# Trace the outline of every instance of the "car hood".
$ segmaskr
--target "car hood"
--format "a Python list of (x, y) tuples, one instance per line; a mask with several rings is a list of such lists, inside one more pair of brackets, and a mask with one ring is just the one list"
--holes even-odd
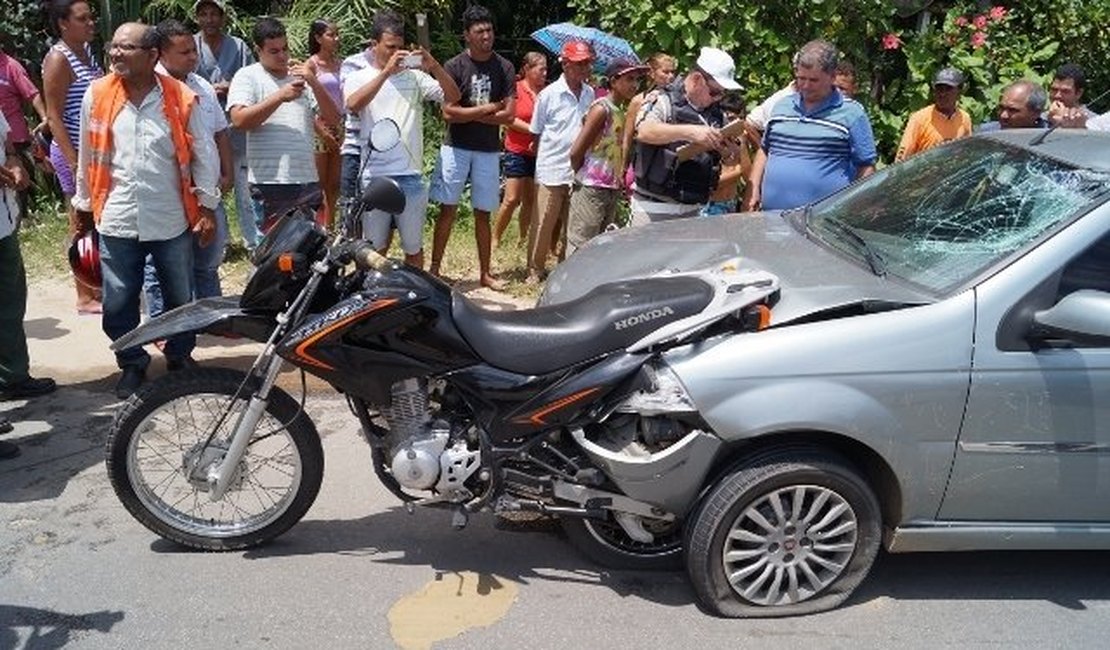
[(773, 309), (772, 323), (778, 325), (818, 313), (855, 306), (880, 310), (936, 301), (935, 297), (902, 284), (876, 276), (868, 269), (808, 239), (791, 225), (781, 212), (739, 214), (722, 217), (682, 219), (602, 233), (551, 272), (539, 305), (556, 304), (575, 299), (599, 284), (628, 278), (649, 276), (664, 271), (691, 271), (738, 257), (742, 268), (754, 268), (772, 273), (780, 279), (781, 295)]

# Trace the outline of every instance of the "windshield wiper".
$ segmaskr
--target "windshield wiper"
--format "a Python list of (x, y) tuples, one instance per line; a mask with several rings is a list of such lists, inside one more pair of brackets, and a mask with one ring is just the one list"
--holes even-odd
[(856, 250), (862, 255), (875, 275), (882, 277), (886, 276), (885, 264), (876, 251), (857, 233), (855, 228), (835, 219), (827, 218), (821, 222), (843, 238), (855, 245)]

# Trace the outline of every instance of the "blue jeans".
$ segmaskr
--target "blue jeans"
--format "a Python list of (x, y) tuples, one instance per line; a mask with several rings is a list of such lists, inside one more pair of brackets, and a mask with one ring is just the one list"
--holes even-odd
[[(228, 236), (228, 225), (225, 211), (222, 204), (216, 208), (216, 238), (206, 247), (201, 247), (196, 237), (193, 238), (193, 265), (194, 299), (222, 296), (219, 275), (219, 267), (223, 260)], [(144, 289), (147, 312), (150, 317), (156, 317), (165, 311), (159, 282), (152, 258), (148, 254), (144, 270)]]
[(341, 155), (341, 167), (340, 196), (344, 199), (350, 199), (357, 198), (361, 192), (361, 184), (359, 183), (360, 161), (360, 155), (356, 153), (347, 153)]
[(233, 164), (235, 168), (234, 181), (234, 194), (240, 233), (247, 248), (253, 251), (260, 241), (262, 237), (259, 227), (259, 219), (251, 195), (248, 177), (247, 159), (245, 154), (235, 154)]
[[(140, 324), (140, 301), (146, 257), (150, 254), (158, 276), (166, 309), (171, 309), (190, 302), (193, 291), (193, 234), (187, 230), (178, 236), (165, 241), (141, 241), (133, 239), (100, 235), (100, 251), (103, 280), (102, 289), (102, 330), (114, 341)], [(164, 352), (167, 359), (179, 359), (189, 356), (195, 346), (195, 333), (176, 335), (167, 341)], [(151, 358), (141, 345), (116, 352), (117, 365), (121, 368), (130, 367), (146, 368)]]
[(317, 182), (298, 184), (251, 184), (251, 196), (261, 204), (261, 213), (266, 216), (260, 220), (261, 230), (264, 234), (283, 216), (290, 210), (302, 206), (307, 207), (314, 211), (319, 210), (323, 197)]

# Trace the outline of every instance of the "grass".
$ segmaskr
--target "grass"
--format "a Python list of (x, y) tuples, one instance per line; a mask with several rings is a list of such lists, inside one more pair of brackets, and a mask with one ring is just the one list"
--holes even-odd
[[(31, 216), (23, 221), (20, 233), (20, 241), (29, 280), (33, 285), (36, 278), (64, 279), (69, 273), (67, 254), (69, 244), (67, 218), (60, 202), (51, 197), (36, 201), (31, 210)], [(474, 233), (474, 223), (469, 211), (460, 210), (440, 271), (456, 282), (457, 289), (468, 291), (478, 287), (478, 259)], [(500, 247), (493, 252), (493, 272), (506, 282), (505, 293), (519, 299), (535, 300), (541, 287), (526, 284), (525, 247), (519, 244), (516, 221), (508, 229)], [(246, 249), (239, 237), (233, 202), (227, 202), (228, 216), (231, 233), (226, 259), (221, 268), (221, 280), (226, 292), (234, 293), (242, 289), (251, 267)], [(433, 224), (429, 218), (424, 234), (426, 265), (430, 258)], [(399, 259), (404, 257), (395, 236), (390, 256)]]

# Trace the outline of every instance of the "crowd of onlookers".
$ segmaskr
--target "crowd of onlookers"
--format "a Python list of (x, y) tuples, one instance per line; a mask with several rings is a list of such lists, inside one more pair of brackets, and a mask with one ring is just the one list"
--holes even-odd
[[(403, 213), (371, 212), (360, 217), (360, 234), (384, 252), (393, 244), (394, 230), (407, 264), (424, 267), (424, 229), (429, 201), (437, 205), (428, 270), (438, 276), (465, 189), (469, 188), (481, 285), (500, 288), (490, 253), (503, 240), (516, 212), (530, 281), (542, 281), (553, 258), (562, 259), (608, 228), (676, 218), (709, 217), (744, 210), (777, 210), (805, 205), (873, 172), (878, 158), (870, 121), (856, 94), (855, 71), (828, 41), (803, 44), (793, 58), (794, 77), (789, 84), (747, 112), (731, 55), (717, 48), (703, 47), (691, 68), (679, 71), (668, 54), (600, 60), (588, 41), (566, 40), (556, 55), (561, 74), (548, 84), (548, 56), (536, 51), (524, 56), (520, 68), (494, 51), (494, 18), (487, 9), (473, 4), (462, 13), (464, 49), (441, 64), (426, 48), (406, 46), (404, 19), (390, 10), (377, 11), (362, 51), (341, 59), (339, 25), (324, 19), (312, 23), (306, 60), (293, 60), (283, 22), (267, 16), (255, 22), (250, 45), (227, 32), (227, 8), (223, 0), (197, 0), (193, 8), (196, 34), (178, 20), (120, 26), (107, 46), (107, 75), (92, 51), (95, 23), (89, 0), (50, 0), (47, 25), (56, 39), (44, 61), (41, 94), (18, 61), (0, 51), (0, 135), (6, 143), (0, 174), (0, 278), (4, 285), (0, 385), (6, 393), (36, 394), (54, 386), (27, 376), (26, 343), (19, 335), (27, 288), (13, 232), (33, 156), (53, 173), (66, 199), (73, 238), (92, 238), (83, 251), (98, 253), (96, 280), (76, 274), (77, 311), (101, 315), (104, 332), (114, 340), (138, 324), (142, 294), (150, 314), (220, 293), (219, 274), (229, 230), (222, 196), (234, 197), (239, 235), (251, 249), (287, 208), (311, 204), (321, 225), (331, 226), (371, 177), (394, 178), (407, 198)], [(998, 103), (998, 121), (979, 125), (978, 130), (1058, 126), (1110, 129), (1110, 115), (1098, 116), (1084, 106), (1084, 70), (1070, 63), (1057, 69), (1049, 93), (1037, 83), (1019, 79), (1005, 88)], [(895, 162), (976, 131), (958, 101), (966, 79), (959, 69), (943, 68), (932, 78), (932, 103), (909, 116)], [(430, 178), (424, 174), (424, 103), (436, 103), (447, 126)], [(139, 347), (116, 353), (122, 372), (116, 394), (125, 398), (142, 383), (150, 356)], [(163, 343), (169, 369), (192, 367), (193, 336), (177, 336)], [(400, 144), (383, 152), (371, 149), (368, 133), (385, 118), (397, 123)], [(24, 104), (33, 107), (41, 122), (32, 130), (24, 119)]]

